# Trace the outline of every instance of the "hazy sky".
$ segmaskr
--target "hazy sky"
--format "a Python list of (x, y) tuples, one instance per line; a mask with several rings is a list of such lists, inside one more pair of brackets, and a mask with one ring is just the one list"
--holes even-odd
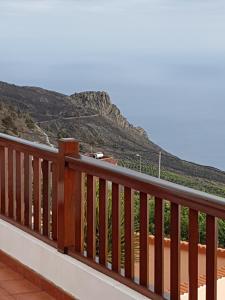
[(105, 90), (109, 92), (114, 103), (118, 105), (130, 121), (145, 128), (153, 140), (175, 154), (187, 159), (225, 169), (225, 37), (225, 0), (134, 0), (65, 0), (61, 1), (45, 0), (0, 0), (0, 80), (25, 85), (34, 85), (56, 90), (69, 94), (75, 91), (90, 90)]

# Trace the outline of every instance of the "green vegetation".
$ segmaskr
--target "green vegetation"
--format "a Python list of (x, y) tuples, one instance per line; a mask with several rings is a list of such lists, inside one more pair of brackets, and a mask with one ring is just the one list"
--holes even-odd
[[(161, 178), (168, 181), (188, 187), (198, 190), (225, 198), (225, 181), (224, 184), (223, 184), (217, 181), (213, 181), (205, 179), (198, 177), (190, 176), (182, 174), (176, 173), (173, 171), (167, 170), (169, 169), (162, 168), (161, 173)], [(158, 177), (158, 166), (150, 163), (147, 165), (143, 165), (142, 168), (142, 172), (149, 175), (156, 177)], [(120, 160), (119, 165), (138, 171), (139, 171), (139, 164), (128, 161), (121, 161)]]
[[(139, 237), (138, 237), (140, 226), (140, 192), (134, 192), (134, 201), (133, 205), (134, 213), (134, 243), (135, 243), (134, 247), (135, 259), (138, 260), (139, 258)], [(112, 193), (111, 184), (109, 184), (108, 191), (108, 207), (107, 211), (108, 215), (108, 261), (111, 262), (112, 246), (112, 230), (113, 232), (112, 223)], [(121, 242), (121, 265), (123, 266), (124, 262), (125, 252), (124, 219), (124, 191), (122, 187), (120, 193), (120, 199), (121, 203), (120, 208), (120, 220), (121, 228), (120, 226)], [(189, 211), (188, 207), (181, 207), (181, 240), (188, 241), (188, 233)], [(97, 179), (96, 184), (96, 248), (97, 256), (99, 253), (99, 185)], [(165, 237), (170, 238), (170, 202), (166, 201), (164, 203), (164, 229)], [(155, 204), (154, 197), (149, 197), (149, 233), (153, 235), (155, 234), (154, 218), (154, 214)], [(199, 213), (199, 241), (201, 244), (205, 244), (205, 233), (206, 215), (203, 213)], [(219, 247), (225, 247), (225, 221), (221, 220), (218, 220), (218, 231)], [(86, 218), (87, 214), (87, 210), (86, 195), (84, 197), (85, 201), (84, 206), (84, 235), (85, 247), (86, 249), (87, 235), (87, 222)], [(87, 187), (85, 183), (85, 195), (87, 191)]]
[(5, 116), (2, 120), (2, 125), (6, 128), (8, 129), (6, 130), (10, 130), (15, 134), (17, 134), (17, 128), (15, 124), (14, 120), (12, 116), (8, 115), (9, 116)]
[[(168, 170), (162, 169), (161, 176), (162, 179), (185, 186), (225, 198), (225, 182), (224, 184), (200, 178), (176, 173)], [(189, 213), (189, 209), (186, 207), (181, 207), (181, 239), (188, 242), (188, 233)], [(203, 213), (199, 213), (199, 239), (200, 243), (204, 244), (206, 235), (206, 215)], [(170, 232), (170, 203), (166, 201), (164, 209), (164, 228), (165, 236), (169, 238)], [(220, 247), (225, 247), (225, 221), (220, 219), (218, 221), (218, 241)], [(150, 218), (149, 223), (149, 230), (151, 234), (154, 234), (154, 200), (150, 201), (149, 214)], [(142, 170), (143, 172), (152, 176), (158, 176), (158, 168), (154, 165), (147, 166), (142, 166)], [(139, 164), (132, 164), (127, 161), (121, 161), (120, 165), (131, 168), (135, 170), (139, 169)]]
[[(111, 263), (112, 243), (112, 191), (110, 186), (109, 185), (108, 192), (108, 210), (107, 208), (108, 216), (108, 259)], [(121, 190), (120, 195), (120, 222), (121, 226), (120, 230), (121, 240), (121, 262), (122, 266), (124, 264), (125, 252), (125, 240), (124, 229), (125, 231), (124, 224), (124, 194), (123, 190)], [(98, 256), (99, 246), (99, 189), (98, 180), (96, 183), (96, 248), (97, 254)], [(140, 205), (139, 197), (139, 193), (134, 193), (134, 206), (133, 204), (134, 212), (134, 231), (135, 233), (139, 233), (139, 209)], [(138, 255), (139, 249), (139, 243), (137, 238), (135, 238), (135, 246), (134, 248), (136, 260), (138, 258), (139, 254)], [(85, 241), (86, 241), (87, 235), (87, 225), (86, 216), (84, 220), (85, 228), (84, 226), (85, 237)], [(85, 201), (85, 217), (86, 215), (86, 209), (87, 205)], [(85, 243), (86, 246), (86, 242)]]
[(35, 128), (35, 124), (31, 117), (27, 114), (25, 114), (24, 117), (25, 119), (25, 123), (30, 130), (33, 130)]
[(67, 132), (63, 129), (60, 129), (62, 130), (58, 132), (57, 135), (57, 139), (68, 138), (68, 136)]
[[(139, 192), (134, 192), (134, 207), (133, 205), (134, 212), (134, 252), (136, 262), (139, 258), (139, 242), (140, 210), (140, 196)], [(111, 263), (112, 245), (112, 192), (109, 186), (108, 195), (108, 260)], [(120, 217), (120, 222), (121, 226), (120, 230), (121, 238), (121, 265), (124, 265), (125, 252), (124, 219), (124, 193), (122, 188), (120, 195), (121, 206)], [(187, 207), (182, 207), (181, 212), (181, 240), (188, 241), (188, 233), (189, 211)], [(165, 201), (164, 206), (164, 229), (165, 237), (170, 238), (170, 202)], [(96, 248), (97, 256), (99, 253), (99, 195), (98, 180), (95, 187), (97, 187), (96, 192)], [(154, 217), (154, 211), (155, 205), (154, 196), (149, 199), (149, 233), (153, 235), (155, 234)], [(201, 244), (205, 244), (205, 227), (206, 215), (200, 212), (199, 217), (199, 241)], [(225, 222), (219, 219), (218, 224), (218, 229), (219, 247), (225, 247)], [(84, 208), (85, 206), (84, 231), (85, 247), (86, 249), (87, 235), (87, 228), (86, 213), (87, 203), (85, 202)]]

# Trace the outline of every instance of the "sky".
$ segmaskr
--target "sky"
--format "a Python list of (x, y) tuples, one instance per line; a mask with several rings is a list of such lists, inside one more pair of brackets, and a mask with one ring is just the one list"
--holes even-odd
[(17, 84), (39, 86), (69, 94), (79, 91), (94, 90), (106, 90), (110, 95), (112, 100), (132, 123), (144, 127), (152, 140), (174, 154), (185, 159), (208, 165), (212, 165), (225, 170), (225, 119), (224, 115), (225, 109), (225, 0), (219, 0), (113, 0), (0, 0), (0, 80)]

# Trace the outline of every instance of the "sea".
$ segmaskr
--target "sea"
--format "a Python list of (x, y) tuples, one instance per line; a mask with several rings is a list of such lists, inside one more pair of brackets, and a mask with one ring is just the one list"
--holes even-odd
[(0, 80), (21, 85), (39, 86), (68, 94), (80, 91), (93, 90), (104, 90), (110, 94), (112, 100), (132, 124), (145, 128), (151, 140), (158, 144), (168, 151), (184, 159), (225, 170), (225, 0), (219, 0), (61, 0), (0, 0)]

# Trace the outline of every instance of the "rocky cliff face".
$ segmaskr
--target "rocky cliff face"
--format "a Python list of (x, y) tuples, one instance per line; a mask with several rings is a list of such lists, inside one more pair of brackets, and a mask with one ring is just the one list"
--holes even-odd
[(147, 134), (145, 130), (144, 129), (140, 127), (136, 127), (129, 123), (127, 119), (122, 115), (120, 111), (116, 105), (112, 104), (110, 97), (106, 92), (103, 91), (99, 92), (101, 91), (96, 92), (90, 91), (91, 92), (86, 92), (76, 93), (70, 96), (70, 97), (76, 104), (77, 105), (85, 107), (97, 112), (102, 116), (103, 116), (109, 119), (120, 127), (134, 132), (135, 134), (139, 134), (144, 137), (147, 138)]
[(114, 104), (112, 104), (108, 94), (104, 92), (90, 92), (76, 93), (70, 96), (39, 88), (33, 87), (22, 87), (2, 82), (0, 82), (0, 100), (3, 104), (0, 107), (0, 132), (5, 132), (10, 134), (17, 135), (36, 142), (42, 142), (57, 145), (58, 138), (67, 137), (75, 138), (80, 141), (83, 151), (89, 151), (93, 148), (94, 151), (103, 151), (105, 154), (112, 155), (116, 158), (125, 161), (137, 162), (136, 153), (141, 154), (143, 163), (147, 165), (151, 164), (157, 166), (159, 151), (163, 152), (163, 167), (167, 170), (187, 175), (225, 183), (225, 173), (213, 168), (209, 168), (184, 161), (168, 153), (149, 139), (143, 129), (132, 125), (128, 121)]
[(34, 119), (36, 121), (50, 120), (57, 117), (62, 119), (68, 117), (77, 117), (87, 115), (99, 115), (106, 118), (119, 127), (127, 130), (134, 135), (140, 135), (147, 139), (147, 134), (144, 129), (132, 125), (128, 121), (121, 113), (117, 106), (112, 103), (108, 94), (104, 91), (93, 92), (95, 91), (76, 93), (70, 96), (64, 95), (53, 91), (49, 91), (41, 88), (33, 87), (21, 87), (3, 82), (0, 82), (0, 94), (2, 101), (18, 108), (23, 111), (30, 114)]

